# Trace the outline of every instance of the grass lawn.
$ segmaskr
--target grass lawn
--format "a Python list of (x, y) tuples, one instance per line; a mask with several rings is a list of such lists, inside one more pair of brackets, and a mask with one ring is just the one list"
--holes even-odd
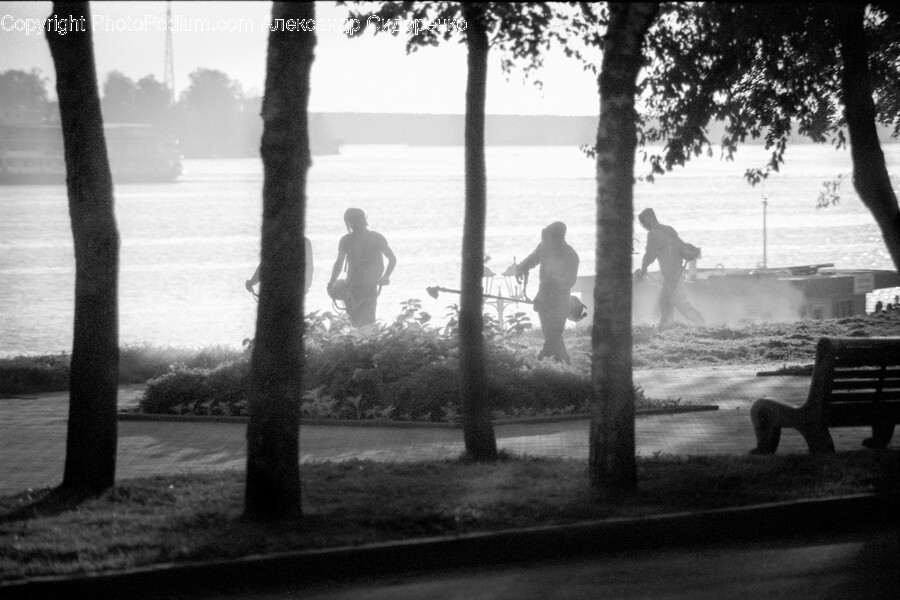
[[(410, 538), (656, 514), (880, 491), (900, 491), (900, 451), (856, 451), (829, 456), (657, 457), (638, 460), (640, 490), (632, 495), (599, 495), (589, 487), (585, 461), (509, 457), (494, 466), (450, 461), (393, 464), (355, 461), (301, 465), (304, 518), (296, 522), (262, 525), (242, 521), (243, 472), (123, 480), (102, 496), (55, 515), (16, 517), (23, 509), (52, 495), (50, 490), (37, 490), (0, 498), (0, 583), (40, 576), (98, 572), (163, 563), (238, 557), (263, 553), (351, 545)], [(822, 336), (900, 336), (900, 317), (882, 315), (834, 320), (730, 327), (676, 328), (661, 333), (650, 327), (634, 328), (634, 360), (636, 368), (813, 363), (816, 340)], [(46, 386), (51, 379), (65, 387), (68, 356), (7, 359), (0, 361), (0, 384), (8, 380), (7, 391)], [(126, 370), (139, 380), (168, 365), (168, 358), (150, 347), (126, 351)], [(589, 373), (590, 331), (581, 327), (565, 334), (577, 369)], [(236, 351), (217, 350), (190, 357), (205, 367), (233, 358)], [(540, 334), (530, 333), (521, 340), (537, 349)]]
[(0, 582), (39, 576), (97, 572), (161, 563), (229, 558), (262, 553), (351, 545), (418, 537), (524, 527), (735, 506), (778, 501), (900, 489), (900, 452), (890, 451), (864, 451), (821, 456), (657, 457), (638, 460), (639, 490), (634, 495), (602, 496), (590, 489), (584, 461), (508, 457), (494, 465), (449, 461), (396, 464), (354, 461), (302, 465), (304, 519), (267, 526), (242, 521), (243, 472), (125, 480), (99, 498), (57, 515), (11, 520), (8, 515), (50, 493), (45, 489), (0, 498), (0, 541)]

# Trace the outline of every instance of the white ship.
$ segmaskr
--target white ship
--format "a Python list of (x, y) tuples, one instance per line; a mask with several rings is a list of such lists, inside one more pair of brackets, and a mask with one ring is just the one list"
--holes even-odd
[[(113, 183), (150, 182), (164, 182), (176, 180), (182, 173), (182, 158), (175, 138), (154, 133), (151, 125), (137, 124), (106, 124), (104, 130)], [(57, 184), (65, 182), (66, 172), (61, 126), (57, 125), (32, 124), (28, 125), (1, 124), (0, 129), (0, 185), (31, 184)]]

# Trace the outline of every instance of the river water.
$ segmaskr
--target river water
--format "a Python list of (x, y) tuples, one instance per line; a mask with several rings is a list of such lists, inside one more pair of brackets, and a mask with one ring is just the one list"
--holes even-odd
[[(261, 218), (262, 168), (259, 159), (185, 160), (185, 173), (178, 182), (161, 184), (120, 184), (115, 187), (116, 215), (121, 236), (120, 337), (122, 344), (146, 343), (190, 347), (218, 344), (237, 346), (254, 332), (256, 303), (243, 286), (258, 262)], [(763, 186), (752, 188), (742, 179), (745, 167), (763, 165), (766, 153), (760, 148), (742, 148), (735, 163), (707, 157), (696, 159), (686, 168), (635, 186), (635, 209), (654, 207), (661, 221), (674, 226), (685, 240), (703, 248), (700, 267), (754, 268), (763, 262), (763, 194), (765, 198), (767, 266), (833, 263), (840, 268), (893, 268), (874, 221), (845, 180), (838, 205), (823, 211), (814, 207), (823, 182), (851, 172), (849, 153), (825, 146), (795, 145), (789, 150), (788, 163)], [(339, 155), (316, 157), (310, 170), (307, 231), (314, 248), (315, 279), (307, 301), (307, 310), (332, 310), (325, 288), (345, 228), (341, 217), (346, 207), (358, 206), (367, 212), (371, 229), (384, 233), (398, 258), (397, 270), (379, 300), (379, 319), (392, 319), (404, 299), (421, 298), (424, 309), (439, 317), (459, 298), (446, 293), (434, 301), (424, 289), (435, 284), (458, 289), (463, 215), (463, 149), (459, 147), (346, 146)], [(74, 288), (74, 258), (65, 187), (51, 185), (0, 187), (0, 355), (70, 351)], [(545, 225), (558, 219), (568, 224), (568, 240), (581, 256), (581, 275), (594, 272), (595, 193), (594, 164), (572, 147), (488, 147), (487, 152), (488, 183), (487, 264), (498, 273), (533, 250)], [(900, 181), (900, 144), (884, 146), (893, 183)], [(636, 250), (643, 248), (644, 231), (636, 224)]]

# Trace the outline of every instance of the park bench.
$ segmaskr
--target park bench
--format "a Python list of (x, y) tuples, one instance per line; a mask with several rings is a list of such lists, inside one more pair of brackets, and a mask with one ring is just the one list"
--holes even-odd
[(770, 454), (776, 452), (783, 426), (793, 428), (802, 434), (811, 452), (834, 452), (834, 444), (828, 428), (871, 426), (873, 435), (862, 442), (864, 446), (871, 448), (885, 448), (891, 440), (895, 423), (900, 423), (900, 338), (838, 338), (824, 337), (819, 340), (816, 351), (816, 359), (806, 403), (799, 407), (773, 399), (763, 398), (756, 401), (751, 408), (751, 416), (757, 439), (757, 447), (751, 452), (757, 454)]

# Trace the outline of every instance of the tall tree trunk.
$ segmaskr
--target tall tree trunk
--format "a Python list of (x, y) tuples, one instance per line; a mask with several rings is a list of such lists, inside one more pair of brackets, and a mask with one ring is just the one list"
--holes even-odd
[(484, 146), (484, 134), (488, 39), (484, 24), (484, 7), (474, 3), (464, 5), (463, 14), (468, 25), (466, 33), (468, 53), (465, 129), (465, 213), (462, 255), (460, 326), (460, 356), (462, 423), (466, 453), (470, 458), (480, 461), (492, 461), (498, 458), (495, 436), (486, 395), (485, 354), (483, 332), (483, 296), (482, 283), (484, 260), (484, 243), (486, 212), (486, 172)]
[(842, 3), (836, 6), (840, 32), (840, 48), (843, 64), (841, 71), (843, 100), (849, 135), (853, 167), (853, 178), (854, 186), (861, 200), (874, 216), (896, 269), (900, 272), (900, 208), (892, 187), (883, 152), (877, 135), (875, 106), (872, 96), (872, 89), (867, 50), (868, 46), (863, 27), (865, 3)]
[[(262, 114), (264, 125), (261, 148), (264, 170), (262, 242), (260, 276), (260, 292), (255, 339), (251, 367), (251, 388), (247, 437), (247, 466), (244, 516), (254, 520), (265, 520), (299, 516), (301, 512), (301, 486), (299, 468), (299, 412), (303, 366), (303, 320), (305, 256), (304, 242), (306, 178), (310, 161), (308, 114), (309, 80), (316, 38), (313, 32), (276, 30), (269, 33), (266, 80)], [(314, 18), (314, 4), (276, 2), (273, 6), (273, 23)]]
[(117, 392), (119, 363), (117, 294), (119, 239), (114, 213), (114, 198), (103, 128), (92, 42), (90, 10), (86, 2), (55, 2), (53, 14), (82, 20), (83, 27), (63, 35), (50, 31), (47, 36), (56, 74), (56, 84), (63, 135), (70, 217), (74, 242), (76, 270), (73, 344), (70, 374), (70, 398), (65, 465), (62, 488), (79, 492), (98, 493), (114, 485), (117, 438)]
[(600, 118), (597, 140), (597, 226), (595, 304), (592, 338), (592, 386), (589, 465), (591, 485), (595, 487), (609, 486), (630, 491), (636, 487), (634, 400), (632, 375), (631, 288), (631, 253), (633, 230), (633, 196), (634, 160), (637, 140), (635, 102), (637, 76), (643, 61), (641, 49), (644, 36), (655, 16), (658, 7), (653, 3), (611, 3), (608, 27), (599, 82), (600, 100)]

